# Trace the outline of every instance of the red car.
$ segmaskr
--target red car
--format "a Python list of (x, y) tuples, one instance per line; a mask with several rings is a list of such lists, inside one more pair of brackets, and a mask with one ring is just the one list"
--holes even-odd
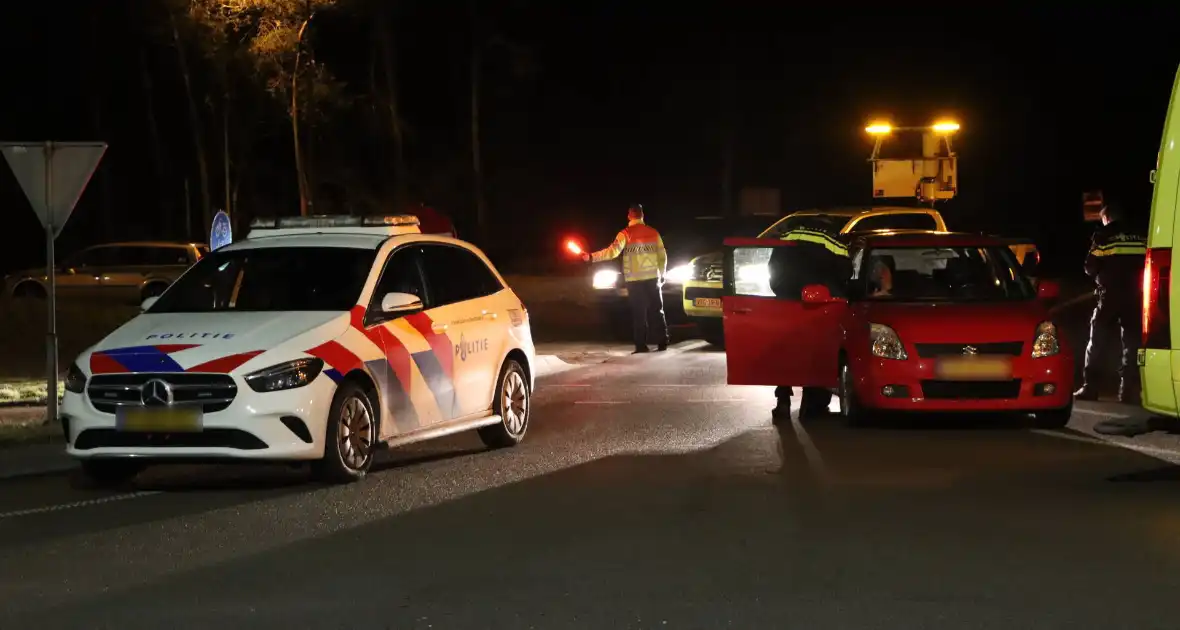
[(793, 242), (764, 239), (732, 238), (726, 240), (726, 283), (723, 304), (729, 384), (827, 387), (839, 392), (841, 413), (852, 420), (872, 410), (928, 412), (1031, 412), (1043, 427), (1065, 427), (1071, 415), (1074, 367), (1072, 351), (1049, 316), (1046, 301), (1057, 296), (1058, 285), (1045, 279), (1035, 283), (1026, 276), (1006, 240), (994, 237), (925, 231), (904, 233), (875, 233), (859, 239), (850, 247), (854, 271), (847, 299), (833, 297), (824, 285), (805, 286), (801, 301), (778, 298), (770, 288), (769, 261), (776, 248), (795, 246)]

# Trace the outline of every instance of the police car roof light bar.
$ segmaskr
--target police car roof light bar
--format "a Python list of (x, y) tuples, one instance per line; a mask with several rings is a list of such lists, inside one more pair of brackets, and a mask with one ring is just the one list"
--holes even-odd
[(363, 225), (368, 226), (407, 226), (420, 225), (419, 218), (415, 215), (404, 214), (400, 215), (380, 216), (382, 215), (368, 216), (364, 218)]
[(262, 217), (253, 219), (250, 225), (252, 229), (331, 228), (340, 227), (411, 227), (420, 225), (418, 217), (414, 215), (379, 215), (362, 217), (349, 215), (315, 215), (307, 217), (299, 216), (277, 217)]
[(277, 228), (302, 228), (325, 227), (349, 227), (360, 226), (362, 222), (361, 218), (347, 215), (314, 215), (309, 217), (295, 216), (278, 218)]

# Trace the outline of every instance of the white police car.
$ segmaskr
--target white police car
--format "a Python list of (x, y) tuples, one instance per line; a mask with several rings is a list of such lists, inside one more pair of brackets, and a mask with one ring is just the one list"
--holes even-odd
[(421, 233), (415, 216), (386, 217), (295, 217), (255, 221), (247, 239), (210, 253), (184, 273), (163, 295), (144, 301), (144, 312), (83, 353), (68, 371), (61, 414), (69, 454), (80, 460), (85, 474), (101, 484), (128, 480), (149, 463), (189, 460), (310, 460), (320, 477), (341, 483), (362, 478), (372, 463), (375, 447), (401, 445), (474, 429), (489, 447), (507, 447), (522, 441), (528, 427), (535, 355), (525, 307), (484, 255), (469, 242)]

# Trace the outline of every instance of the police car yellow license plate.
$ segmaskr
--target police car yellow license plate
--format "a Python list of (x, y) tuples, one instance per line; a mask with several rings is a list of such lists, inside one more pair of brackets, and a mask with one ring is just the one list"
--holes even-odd
[(693, 302), (694, 306), (698, 307), (713, 308), (721, 308), (722, 302), (720, 298), (695, 298)]
[(1011, 378), (1012, 370), (1010, 359), (1003, 357), (958, 357), (940, 359), (936, 365), (936, 372), (939, 378), (945, 380), (977, 381), (998, 380), (1007, 380)]
[(118, 430), (130, 432), (200, 432), (202, 428), (202, 410), (197, 407), (141, 408), (133, 408), (121, 407), (116, 414), (116, 423)]

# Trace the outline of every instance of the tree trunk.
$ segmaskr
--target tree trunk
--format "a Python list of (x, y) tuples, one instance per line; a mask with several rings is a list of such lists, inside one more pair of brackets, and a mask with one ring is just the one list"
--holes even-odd
[(405, 159), (404, 136), (399, 110), (399, 102), (397, 86), (397, 58), (389, 23), (389, 13), (382, 13), (378, 30), (384, 64), (384, 72), (386, 96), (394, 147), (394, 195), (395, 211), (403, 212), (408, 203), (408, 176)]
[(483, 186), (483, 171), (481, 153), (480, 124), (480, 79), (482, 62), (481, 55), (482, 44), (476, 5), (473, 0), (470, 5), (471, 34), (472, 38), (470, 82), (470, 105), (473, 181), (476, 215), (477, 234), (482, 244), (487, 244), (488, 231), (485, 200)]
[(231, 177), (231, 159), (230, 136), (229, 128), (230, 126), (230, 101), (228, 95), (223, 100), (223, 118), (222, 122), (223, 138), (223, 159), (225, 203), (224, 210), (227, 214), (232, 217), (233, 213)]
[[(190, 72), (175, 15), (170, 12), (169, 16), (175, 45), (177, 49), (177, 58), (179, 67), (183, 80), (187, 97), (191, 131), (193, 138), (197, 160), (200, 183), (201, 207), (206, 229), (212, 226), (212, 211), (209, 174), (201, 121), (194, 94)], [(190, 224), (187, 230), (191, 230)]]
[[(735, 140), (734, 83), (734, 66), (728, 56), (722, 60), (721, 68), (722, 72), (720, 80), (721, 138), (721, 155), (722, 169), (721, 180), (722, 210), (723, 216), (730, 217), (734, 216), (734, 192), (733, 187)], [(724, 50), (728, 53), (728, 47)]]
[(175, 229), (173, 212), (175, 208), (165, 192), (166, 187), (165, 154), (155, 111), (154, 98), (154, 89), (145, 47), (140, 47), (140, 59), (141, 81), (145, 99), (145, 107), (148, 125), (152, 143), (154, 172), (157, 190), (160, 195), (160, 209), (161, 225), (164, 234), (173, 235)]
[(299, 122), (299, 103), (298, 81), (302, 57), (302, 49), (304, 33), (311, 19), (310, 14), (300, 26), (297, 37), (295, 61), (291, 81), (291, 95), (290, 112), (294, 149), (294, 154), (300, 198), (300, 208), (301, 216), (309, 216), (311, 204), (307, 179), (302, 155)]
[[(106, 239), (110, 237), (109, 230), (113, 224), (112, 209), (112, 193), (109, 180), (110, 164), (94, 176), (98, 181), (94, 182), (100, 190), (101, 200), (101, 215), (100, 230), (101, 238)], [(92, 87), (88, 91), (93, 97), (91, 109), (93, 116), (93, 137), (100, 138), (105, 137), (104, 118), (104, 108), (105, 104), (102, 91)], [(94, 51), (102, 50), (100, 44), (101, 36), (100, 32), (102, 15), (91, 15), (90, 43)], [(95, 55), (90, 57), (90, 62), (95, 70), (110, 62), (106, 59)], [(93, 87), (98, 80), (99, 72), (92, 72), (88, 80)]]

